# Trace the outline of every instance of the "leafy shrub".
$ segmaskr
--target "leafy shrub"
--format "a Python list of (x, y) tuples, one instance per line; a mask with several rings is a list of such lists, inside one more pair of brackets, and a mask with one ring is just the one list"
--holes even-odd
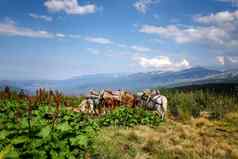
[(159, 116), (158, 115), (148, 111), (143, 110), (145, 109), (139, 108), (130, 108), (123, 107), (116, 109), (116, 110), (100, 119), (99, 120), (99, 125), (104, 126), (112, 126), (110, 125), (119, 126), (131, 126), (140, 124), (143, 125), (159, 125), (161, 122), (161, 120)]
[[(75, 113), (62, 109), (59, 114), (55, 114), (54, 109), (50, 113), (48, 110), (48, 105), (43, 105), (39, 106), (33, 110), (31, 119), (28, 118), (26, 108), (19, 109), (17, 106), (20, 104), (13, 101), (1, 101), (0, 104), (1, 111), (0, 114), (0, 152), (3, 153), (5, 157), (10, 156), (18, 156), (20, 158), (83, 158), (85, 153), (89, 148), (92, 141), (91, 141), (96, 132), (95, 130), (98, 128), (97, 124), (93, 121), (85, 114)], [(53, 114), (53, 119), (45, 118), (45, 114)], [(16, 110), (22, 113), (20, 114), (18, 122), (16, 119)], [(10, 146), (9, 150), (6, 148)]]
[(95, 118), (85, 114), (80, 113), (76, 113), (66, 110), (62, 106), (60, 112), (57, 112), (57, 108), (42, 104), (33, 107), (30, 117), (29, 114), (29, 110), (26, 102), (18, 102), (14, 100), (4, 100), (0, 102), (0, 154), (4, 154), (5, 157), (16, 158), (84, 158), (85, 154), (92, 149), (91, 147), (98, 129), (101, 127), (114, 125), (117, 126), (131, 126), (139, 124), (157, 125), (161, 122), (159, 117), (150, 112), (140, 109), (119, 108), (113, 112), (99, 118)]
[(191, 116), (195, 117), (199, 117), (200, 112), (205, 111), (209, 112), (211, 114), (211, 118), (222, 119), (226, 113), (234, 111), (238, 111), (238, 101), (237, 97), (221, 94), (217, 94), (213, 92), (207, 91), (203, 91), (200, 90), (196, 91), (185, 92), (181, 91), (167, 91), (163, 93), (168, 97), (168, 102), (169, 112), (174, 116), (179, 118), (180, 119), (185, 120), (191, 117)]

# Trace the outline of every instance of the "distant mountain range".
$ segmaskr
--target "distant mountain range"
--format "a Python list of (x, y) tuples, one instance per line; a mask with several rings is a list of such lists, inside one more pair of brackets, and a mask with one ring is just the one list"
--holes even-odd
[(147, 88), (160, 87), (174, 87), (178, 86), (199, 84), (204, 83), (233, 82), (238, 83), (238, 70), (232, 69), (234, 70), (221, 71), (199, 67), (192, 68), (178, 71), (171, 71), (163, 72), (159, 71), (147, 72), (131, 74), (100, 74), (80, 76), (65, 80), (32, 80), (10, 81), (4, 80), (0, 81), (0, 86), (5, 86), (7, 85), (16, 88), (21, 88), (26, 90), (30, 92), (34, 92), (38, 88), (57, 89), (62, 91), (66, 94), (73, 94), (77, 95), (85, 92), (91, 89), (99, 90), (104, 89), (121, 89), (138, 90)]

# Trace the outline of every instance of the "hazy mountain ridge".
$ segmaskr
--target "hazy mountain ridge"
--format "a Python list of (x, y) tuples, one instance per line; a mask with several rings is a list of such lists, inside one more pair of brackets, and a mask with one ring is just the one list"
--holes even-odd
[(100, 74), (80, 76), (65, 80), (43, 80), (39, 81), (35, 80), (27, 81), (0, 81), (0, 86), (7, 85), (24, 89), (32, 92), (36, 89), (42, 87), (42, 88), (55, 89), (61, 90), (68, 94), (77, 94), (84, 93), (90, 89), (97, 89), (95, 90), (104, 89), (125, 89), (136, 90), (161, 86), (163, 87), (170, 86), (170, 87), (182, 85), (189, 85), (198, 83), (221, 82), (238, 82), (238, 70), (233, 69), (233, 70), (220, 71), (201, 67), (196, 67), (178, 71), (171, 71), (163, 72), (159, 71), (147, 72), (143, 72), (131, 74)]

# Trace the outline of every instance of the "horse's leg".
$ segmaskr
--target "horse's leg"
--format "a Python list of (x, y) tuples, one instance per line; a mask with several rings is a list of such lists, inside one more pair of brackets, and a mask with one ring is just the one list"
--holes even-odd
[(114, 108), (112, 101), (110, 104), (110, 112), (112, 112)]
[(103, 110), (104, 112), (104, 106), (103, 105), (99, 105), (98, 111), (99, 109), (99, 115), (104, 114)]
[(100, 105), (99, 112), (100, 115), (103, 115), (104, 113), (104, 106), (102, 105)]
[(161, 117), (162, 120), (164, 120), (165, 116), (164, 112), (162, 112)]
[(97, 108), (95, 108), (95, 112), (96, 116), (99, 116), (100, 114), (100, 106), (97, 105)]
[(165, 118), (165, 112), (163, 110), (161, 113), (161, 119), (164, 120)]
[(163, 121), (164, 117), (164, 113), (160, 105), (159, 107), (158, 105), (157, 110), (159, 112), (162, 119)]
[(105, 112), (107, 115), (110, 110), (110, 106), (108, 102), (105, 102)]
[(115, 109), (116, 101), (112, 100), (112, 110), (114, 110)]
[(94, 104), (90, 104), (90, 113), (94, 115), (95, 113), (95, 108)]
[(105, 104), (105, 100), (103, 99), (101, 102), (100, 107), (101, 112), (99, 113), (104, 115), (106, 113), (105, 110), (105, 106), (106, 108)]
[(106, 113), (106, 108), (104, 104), (103, 109), (103, 115), (107, 114)]

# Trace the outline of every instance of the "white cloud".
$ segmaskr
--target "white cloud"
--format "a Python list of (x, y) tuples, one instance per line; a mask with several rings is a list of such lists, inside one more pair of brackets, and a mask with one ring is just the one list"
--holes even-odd
[(223, 44), (224, 41), (229, 38), (229, 36), (227, 32), (221, 28), (216, 27), (212, 26), (206, 27), (196, 27), (184, 28), (180, 28), (174, 25), (170, 25), (165, 27), (160, 26), (148, 25), (143, 25), (139, 30), (139, 32), (141, 32), (149, 34), (157, 34), (164, 38), (175, 40), (178, 43), (188, 43), (197, 41), (201, 41), (206, 40), (214, 42), (219, 44)]
[(133, 5), (137, 11), (138, 11), (145, 14), (150, 7), (154, 4), (158, 3), (160, 1), (156, 0), (139, 0), (137, 1), (136, 1)]
[(147, 34), (151, 34), (158, 35), (162, 39), (166, 39), (173, 40), (179, 44), (195, 42), (202, 43), (207, 45), (212, 46), (227, 48), (238, 48), (238, 10), (234, 11), (225, 11), (214, 13), (204, 16), (195, 16), (193, 20), (199, 23), (199, 24), (192, 26), (169, 25), (167, 26), (146, 25), (142, 25), (139, 29), (139, 31)]
[(216, 59), (219, 64), (224, 65), (225, 63), (225, 61), (224, 56), (217, 56)]
[(49, 21), (49, 22), (53, 20), (53, 18), (49, 16), (42, 15), (38, 15), (33, 13), (30, 13), (29, 16), (35, 19), (46, 20), (44, 21)]
[(61, 33), (57, 33), (56, 36), (56, 37), (63, 38), (65, 37), (65, 35)]
[(8, 17), (5, 17), (4, 19), (4, 23), (11, 24), (15, 25), (17, 23), (15, 21)]
[(56, 12), (63, 11), (67, 13), (68, 14), (77, 14), (81, 15), (88, 14), (96, 12), (96, 5), (92, 4), (83, 5), (79, 5), (77, 0), (46, 0), (44, 4), (48, 9), (50, 11)]
[(228, 56), (226, 57), (228, 61), (234, 64), (238, 64), (238, 56)]
[(160, 56), (157, 58), (148, 58), (141, 56), (135, 58), (136, 63), (145, 68), (149, 69), (153, 69), (168, 70), (176, 70), (180, 69), (189, 68), (191, 66), (189, 62), (185, 59), (180, 60), (182, 61), (175, 62), (177, 61), (172, 61), (169, 57), (165, 56)]
[(5, 22), (1, 23), (0, 21), (0, 34), (4, 35), (13, 36), (31, 37), (38, 38), (53, 38), (54, 36), (55, 35), (44, 30), (39, 30), (37, 31), (30, 28), (20, 27), (16, 26), (15, 22), (13, 21), (10, 22)]
[(81, 38), (81, 35), (75, 34), (70, 34), (69, 37), (72, 38)]
[(231, 66), (236, 65), (237, 67), (238, 61), (238, 56), (231, 56), (227, 55), (229, 56), (217, 56), (216, 58), (218, 63), (222, 65), (225, 65), (228, 66), (226, 65)]
[(238, 48), (238, 39), (234, 39), (225, 44), (226, 47), (229, 48)]
[(87, 50), (94, 55), (99, 55), (100, 53), (100, 51), (94, 48), (88, 48)]
[(131, 50), (132, 49), (138, 52), (148, 52), (152, 50), (149, 48), (144, 47), (140, 46), (131, 46)]
[(86, 37), (85, 40), (93, 43), (102, 44), (112, 44), (113, 42), (109, 39), (102, 37)]
[(224, 25), (224, 23), (230, 23), (238, 20), (238, 11), (231, 12), (227, 11), (222, 11), (224, 12), (219, 12), (215, 14), (211, 14), (207, 16), (195, 16), (194, 20), (200, 23), (209, 24), (215, 24)]
[(224, 66), (225, 66), (226, 69), (237, 69), (238, 67), (238, 56), (236, 55), (232, 55), (234, 56), (227, 55), (229, 56), (224, 56), (225, 62)]

